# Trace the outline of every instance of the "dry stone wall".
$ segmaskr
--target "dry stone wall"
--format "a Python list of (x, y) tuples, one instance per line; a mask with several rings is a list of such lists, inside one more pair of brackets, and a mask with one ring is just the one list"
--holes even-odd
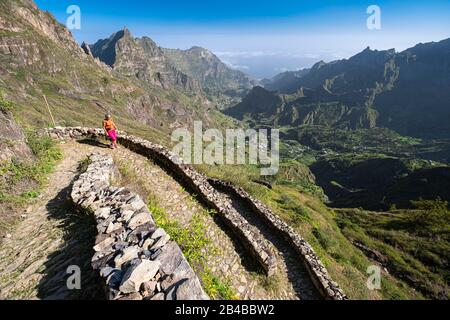
[[(269, 276), (276, 271), (276, 258), (270, 249), (266, 239), (254, 232), (252, 226), (236, 212), (231, 203), (218, 192), (213, 185), (218, 185), (237, 195), (251, 207), (254, 213), (260, 215), (275, 232), (279, 232), (297, 251), (302, 258), (309, 273), (315, 285), (324, 298), (338, 300), (348, 299), (336, 282), (332, 281), (325, 268), (309, 244), (290, 227), (274, 214), (264, 205), (259, 201), (251, 197), (243, 190), (235, 187), (231, 184), (215, 180), (210, 180), (204, 175), (198, 172), (190, 165), (183, 162), (183, 160), (160, 145), (152, 143), (143, 139), (129, 135), (123, 132), (119, 132), (118, 139), (120, 143), (135, 152), (150, 158), (173, 175), (183, 185), (199, 195), (201, 201), (217, 211), (222, 219), (235, 233), (264, 269)], [(45, 129), (45, 133), (55, 138), (63, 139), (68, 138), (79, 138), (89, 136), (95, 137), (103, 135), (103, 131), (99, 129), (81, 128), (57, 128)]]
[[(229, 200), (222, 197), (209, 183), (206, 176), (198, 172), (190, 165), (185, 163), (177, 156), (160, 145), (152, 143), (146, 140), (119, 132), (118, 137), (118, 142), (131, 150), (142, 155), (150, 158), (167, 171), (183, 185), (198, 195), (202, 202), (216, 211), (219, 215), (224, 223), (228, 225), (237, 236), (245, 247), (256, 259), (265, 271), (268, 276), (272, 275), (276, 269), (276, 259), (266, 239), (259, 235), (254, 229), (233, 207)], [(55, 138), (80, 138), (86, 136), (98, 137), (104, 134), (102, 129), (76, 128), (58, 128), (46, 129), (46, 133)]]
[(250, 196), (244, 189), (236, 187), (233, 184), (215, 179), (209, 179), (209, 181), (214, 187), (219, 188), (233, 194), (243, 200), (249, 208), (251, 208), (253, 213), (258, 215), (264, 219), (267, 224), (271, 227), (273, 231), (279, 233), (294, 247), (301, 257), (315, 285), (324, 297), (335, 300), (345, 300), (347, 297), (336, 282), (332, 281), (330, 276), (311, 246), (288, 225), (271, 211), (268, 207), (258, 200)]
[(110, 186), (109, 181), (115, 170), (112, 157), (105, 154), (92, 154), (89, 158), (91, 162), (84, 173), (74, 182), (71, 197), (75, 203), (86, 210), (92, 211), (97, 222), (98, 234), (94, 248), (95, 253), (91, 262), (93, 269), (98, 270), (106, 285), (108, 298), (116, 300), (205, 300), (209, 299), (203, 290), (200, 282), (176, 243), (170, 240), (170, 236), (162, 229), (157, 227), (148, 208), (139, 196), (123, 188), (115, 188)]

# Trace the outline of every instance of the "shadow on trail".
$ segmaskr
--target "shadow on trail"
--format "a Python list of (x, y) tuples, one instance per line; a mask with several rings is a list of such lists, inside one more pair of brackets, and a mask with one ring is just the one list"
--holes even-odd
[[(59, 247), (57, 251), (48, 256), (44, 266), (43, 277), (38, 286), (38, 298), (43, 299), (57, 300), (64, 299), (83, 299), (81, 300), (93, 299), (102, 300), (105, 296), (101, 280), (97, 272), (93, 271), (90, 264), (91, 259), (94, 253), (95, 238), (97, 233), (94, 217), (89, 214), (78, 211), (73, 204), (70, 198), (70, 194), (72, 187), (72, 182), (69, 186), (61, 190), (56, 197), (48, 202), (46, 206), (49, 219), (57, 220), (60, 223), (58, 232), (64, 232), (63, 239), (63, 244)], [(81, 290), (69, 290), (67, 287), (67, 279), (72, 274), (67, 274), (68, 267), (74, 265), (79, 267), (81, 271)]]
[[(195, 189), (190, 182), (186, 181), (186, 179), (173, 171), (173, 170), (168, 164), (157, 157), (150, 155), (144, 150), (132, 145), (126, 144), (120, 144), (125, 148), (130, 151), (140, 155), (144, 157), (154, 165), (157, 166), (166, 174), (179, 184), (188, 193), (195, 198), (198, 203), (205, 209), (214, 209)], [(241, 264), (245, 269), (246, 271), (260, 275), (264, 275), (264, 270), (254, 258), (250, 254), (234, 231), (224, 222), (222, 217), (217, 214), (213, 214), (212, 217), (215, 223), (227, 236), (231, 241), (235, 251), (239, 256)]]
[(96, 147), (105, 148), (109, 149), (110, 147), (110, 145), (106, 143), (101, 142), (99, 139), (91, 138), (84, 138), (76, 141), (79, 142), (77, 143), (84, 144)]
[[(288, 280), (292, 285), (295, 292), (298, 297), (304, 300), (316, 300), (321, 298), (319, 293), (315, 287), (297, 252), (292, 247), (281, 235), (274, 231), (238, 197), (235, 196), (218, 187), (213, 185), (216, 190), (231, 200), (232, 205), (243, 217), (251, 225), (255, 226), (259, 231), (274, 247), (279, 252), (279, 256), (285, 266), (285, 270)], [(219, 215), (214, 215), (213, 218), (215, 222), (227, 235), (232, 241), (235, 250), (238, 254), (241, 260), (241, 264), (248, 272), (252, 272), (263, 275), (262, 269), (250, 255), (241, 242), (230, 228), (224, 223)], [(209, 208), (208, 203), (196, 192), (194, 187), (182, 177), (174, 173), (168, 165), (164, 162), (147, 154), (145, 151), (133, 146), (129, 146), (125, 145), (124, 147), (145, 157), (158, 166), (169, 176), (173, 178), (181, 186), (201, 203), (205, 208)], [(110, 147), (97, 139), (88, 138), (78, 141), (78, 143), (107, 148)]]
[(288, 279), (292, 284), (297, 296), (298, 297), (303, 300), (320, 300), (321, 296), (311, 279), (309, 274), (305, 267), (301, 257), (282, 235), (269, 226), (266, 221), (257, 214), (253, 210), (249, 205), (238, 196), (229, 192), (224, 188), (217, 184), (209, 180), (216, 190), (221, 193), (231, 201), (232, 205), (250, 225), (256, 227), (263, 236), (265, 238), (270, 242), (279, 253), (280, 258), (284, 261), (285, 266)]

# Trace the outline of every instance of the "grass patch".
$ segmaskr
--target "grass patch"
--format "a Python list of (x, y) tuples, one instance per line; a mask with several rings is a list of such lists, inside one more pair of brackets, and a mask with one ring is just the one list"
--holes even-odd
[(13, 110), (13, 103), (9, 100), (4, 97), (4, 95), (3, 91), (0, 90), (0, 111), (4, 111), (9, 112)]
[(6, 162), (0, 165), (0, 172), (3, 180), (0, 186), (0, 193), (4, 196), (16, 196), (14, 187), (21, 182), (32, 181), (31, 185), (36, 185), (37, 189), (23, 191), (19, 194), (25, 198), (34, 198), (44, 184), (46, 176), (51, 173), (57, 161), (61, 159), (61, 152), (53, 140), (48, 137), (37, 137), (31, 132), (27, 134), (29, 146), (36, 158), (34, 162), (22, 162), (15, 160), (10, 162)]
[(38, 197), (45, 184), (47, 176), (52, 172), (56, 164), (61, 158), (61, 153), (55, 142), (48, 137), (37, 137), (33, 132), (27, 132), (27, 138), (28, 144), (35, 157), (32, 162), (26, 162), (14, 160), (10, 162), (4, 162), (0, 164), (0, 203), (1, 207), (0, 214), (3, 220), (0, 226), (0, 234), (11, 229), (15, 222), (15, 213)]
[(450, 211), (446, 202), (438, 200), (434, 201), (414, 201), (415, 210), (399, 210), (389, 213), (380, 213), (351, 209), (340, 209), (337, 221), (346, 237), (353, 239), (378, 252), (385, 258), (388, 271), (392, 274), (420, 292), (427, 298), (436, 299), (450, 299), (449, 281), (450, 277), (449, 267), (450, 249), (450, 225), (449, 221)]
[(165, 210), (160, 207), (154, 199), (150, 197), (148, 203), (149, 210), (151, 211), (157, 225), (164, 229), (179, 246), (188, 261), (200, 278), (206, 292), (212, 299), (227, 300), (236, 300), (237, 296), (228, 281), (224, 281), (215, 276), (207, 266), (204, 258), (206, 254), (217, 254), (217, 249), (212, 245), (211, 241), (207, 236), (205, 232), (206, 227), (204, 223), (201, 215), (197, 214), (193, 216), (189, 226), (185, 227), (178, 222), (171, 220)]

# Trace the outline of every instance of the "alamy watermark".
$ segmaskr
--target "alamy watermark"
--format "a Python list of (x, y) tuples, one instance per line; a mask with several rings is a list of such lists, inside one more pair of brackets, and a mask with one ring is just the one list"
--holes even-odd
[(79, 266), (75, 265), (71, 265), (67, 267), (66, 273), (69, 275), (66, 281), (66, 287), (70, 290), (80, 290), (81, 288), (81, 270)]
[(368, 6), (367, 11), (366, 11), (369, 16), (367, 19), (367, 28), (370, 30), (381, 30), (381, 8), (377, 5), (372, 5)]
[(372, 265), (367, 268), (367, 273), (369, 276), (367, 280), (367, 288), (370, 290), (380, 290), (381, 288), (381, 268), (376, 265)]
[(171, 150), (188, 164), (231, 165), (257, 165), (261, 167), (261, 175), (266, 176), (277, 174), (279, 169), (279, 130), (275, 129), (262, 129), (258, 130), (252, 129), (227, 129), (224, 134), (219, 129), (209, 129), (203, 132), (203, 125), (201, 121), (196, 121), (194, 124), (194, 130), (193, 134), (186, 128), (177, 129), (172, 134), (172, 142), (180, 142)]
[(76, 5), (72, 5), (67, 8), (66, 12), (69, 16), (66, 21), (66, 27), (70, 30), (80, 30), (81, 28), (81, 10), (79, 6)]

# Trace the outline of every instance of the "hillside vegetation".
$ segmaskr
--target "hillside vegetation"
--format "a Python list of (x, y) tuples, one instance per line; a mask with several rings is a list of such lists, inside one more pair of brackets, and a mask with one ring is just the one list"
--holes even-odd
[[(61, 157), (58, 147), (54, 141), (49, 138), (38, 138), (33, 131), (27, 131), (25, 136), (22, 132), (22, 129), (14, 122), (9, 111), (5, 111), (4, 106), (15, 107), (12, 103), (0, 97), (1, 102), (0, 115), (0, 125), (2, 126), (0, 138), (0, 146), (2, 147), (0, 151), (0, 239), (12, 230), (21, 214), (27, 211), (27, 206), (31, 204), (40, 194), (41, 190), (46, 187), (46, 179), (53, 169)], [(7, 133), (2, 131), (4, 127), (11, 130)]]
[[(47, 138), (35, 138), (35, 130), (53, 125), (99, 127), (106, 112), (111, 112), (119, 129), (170, 147), (170, 134), (175, 128), (192, 126), (193, 121), (202, 120), (205, 129), (241, 126), (280, 128), (283, 141), (281, 147), (282, 160), (279, 173), (272, 177), (261, 177), (257, 166), (196, 166), (210, 176), (233, 182), (266, 204), (310, 243), (326, 266), (331, 276), (351, 299), (401, 299), (448, 298), (449, 208), (449, 141), (441, 139), (449, 132), (446, 104), (450, 101), (441, 86), (448, 78), (448, 64), (439, 69), (439, 62), (446, 57), (448, 39), (438, 44), (419, 45), (404, 53), (366, 51), (348, 60), (328, 64), (319, 63), (311, 69), (292, 75), (276, 88), (281, 92), (272, 92), (256, 86), (241, 103), (225, 112), (245, 122), (234, 120), (218, 112), (214, 105), (218, 101), (230, 103), (254, 83), (240, 73), (231, 72), (202, 50), (194, 48), (195, 53), (164, 50), (148, 38), (136, 39), (126, 30), (92, 47), (93, 56), (81, 49), (70, 33), (49, 14), (39, 10), (32, 0), (0, 0), (0, 89), (5, 92), (0, 97), (0, 205), (0, 234), (11, 230), (18, 215), (45, 185), (46, 177), (60, 157), (57, 145)], [(437, 75), (432, 84), (442, 95), (433, 102), (433, 114), (426, 118), (412, 112), (395, 119), (395, 111), (409, 112), (403, 103), (394, 104), (395, 96), (414, 91), (407, 101), (414, 102), (412, 110), (424, 111), (418, 105), (431, 89), (419, 79), (435, 71)], [(382, 290), (369, 290), (367, 286), (367, 268), (372, 265), (383, 265)], [(234, 297), (227, 287), (210, 277), (210, 289), (220, 297)], [(190, 229), (179, 234), (175, 224), (174, 238), (184, 241), (198, 235)], [(419, 62), (431, 63), (432, 68), (423, 74), (417, 75)], [(210, 74), (212, 66), (198, 65), (203, 51), (206, 61), (217, 67), (217, 74)], [(166, 221), (164, 212), (157, 212), (160, 222), (172, 226), (173, 221)], [(295, 91), (282, 89), (290, 80), (295, 82)], [(407, 137), (379, 126), (385, 126), (415, 137)], [(365, 72), (375, 71), (373, 77), (365, 78)], [(411, 83), (401, 83), (403, 77), (412, 79)], [(111, 54), (120, 59), (108, 62)], [(99, 50), (108, 44), (106, 52)], [(422, 108), (431, 107), (428, 101)], [(417, 89), (418, 82), (424, 86)]]
[(450, 299), (449, 279), (450, 229), (450, 210), (447, 202), (436, 200), (438, 201), (416, 201), (412, 202), (413, 210), (394, 210), (385, 213), (369, 212), (361, 210), (342, 209), (338, 211), (338, 223), (346, 237), (361, 247), (392, 274), (409, 284), (428, 297), (434, 299)]
[(45, 127), (53, 124), (44, 99), (45, 94), (56, 124), (62, 126), (100, 126), (104, 115), (108, 111), (112, 113), (120, 128), (125, 128), (131, 132), (157, 140), (168, 140), (167, 134), (179, 126), (189, 126), (194, 119), (204, 121), (206, 125), (214, 123), (215, 111), (209, 109), (207, 101), (201, 96), (192, 96), (176, 88), (163, 88), (141, 81), (135, 77), (126, 77), (85, 53), (78, 45), (67, 30), (50, 15), (39, 10), (32, 1), (17, 1), (1, 0), (0, 5), (0, 86), (4, 91), (6, 96), (15, 103), (15, 117), (19, 122), (36, 127)]
[(324, 205), (322, 201), (314, 194), (316, 190), (311, 191), (310, 186), (302, 187), (305, 177), (290, 179), (289, 184), (286, 180), (286, 172), (276, 176), (272, 182), (272, 190), (252, 181), (259, 177), (259, 169), (255, 167), (207, 166), (200, 166), (200, 169), (210, 176), (232, 182), (245, 188), (250, 194), (266, 203), (271, 209), (287, 222), (312, 245), (334, 280), (338, 282), (348, 296), (352, 299), (420, 299), (424, 297), (405, 282), (383, 272), (382, 287), (379, 291), (370, 291), (366, 284), (368, 275), (367, 268), (377, 263), (368, 258), (364, 253), (353, 245), (344, 235), (338, 225), (336, 212)]

